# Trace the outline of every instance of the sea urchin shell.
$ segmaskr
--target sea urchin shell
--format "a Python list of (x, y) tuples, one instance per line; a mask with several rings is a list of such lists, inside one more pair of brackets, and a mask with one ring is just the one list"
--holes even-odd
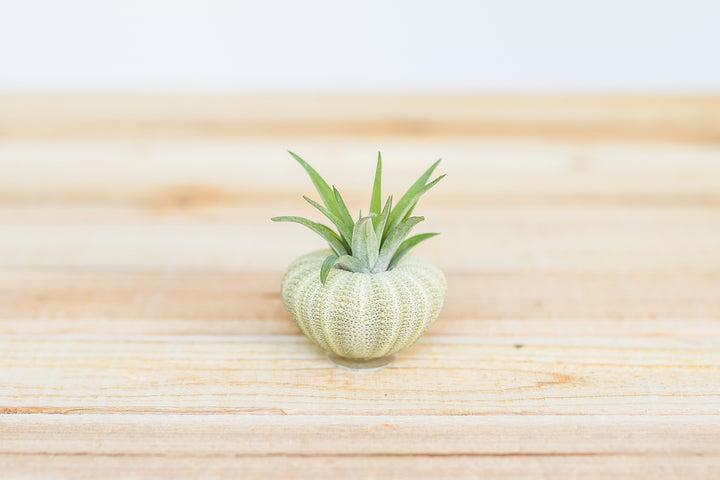
[(379, 273), (364, 273), (333, 269), (323, 285), (320, 280), (318, 272), (331, 251), (321, 250), (300, 257), (290, 264), (282, 280), (281, 291), (284, 304), (291, 318), (302, 332), (318, 346), (341, 357), (351, 359), (371, 359), (391, 355), (415, 342), (436, 319), (446, 299), (447, 285), (444, 275), (437, 267), (415, 256), (405, 256), (393, 269)]

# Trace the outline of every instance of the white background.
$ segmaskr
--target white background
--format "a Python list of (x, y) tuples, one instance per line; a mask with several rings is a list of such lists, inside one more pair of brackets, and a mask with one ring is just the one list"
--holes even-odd
[(460, 91), (716, 92), (720, 91), (720, 0), (649, 1), (617, 0), (592, 1), (560, 0), (526, 1), (385, 1), (277, 0), (250, 2), (219, 0), (95, 0), (0, 0), (0, 90), (261, 91), (429, 92)]

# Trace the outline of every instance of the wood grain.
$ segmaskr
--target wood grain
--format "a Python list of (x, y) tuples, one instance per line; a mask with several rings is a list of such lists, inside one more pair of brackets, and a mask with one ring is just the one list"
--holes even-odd
[[(710, 478), (720, 466), (717, 416), (669, 416), (659, 417), (613, 416), (527, 416), (497, 415), (469, 417), (382, 416), (378, 417), (330, 416), (306, 418), (293, 416), (235, 415), (106, 415), (77, 415), (18, 415), (1, 417), (0, 422), (8, 436), (0, 454), (0, 464), (11, 474), (19, 472), (38, 476), (77, 473), (79, 464), (88, 473), (105, 464), (108, 478), (150, 474), (187, 478), (208, 475), (229, 476), (241, 471), (244, 478), (324, 478), (334, 475), (385, 477), (452, 478), (477, 478), (477, 474), (506, 478), (537, 478), (538, 473), (628, 478), (644, 475), (669, 476), (681, 465), (680, 478)], [(673, 436), (683, 447), (667, 453), (667, 436)], [(112, 442), (93, 442), (97, 437), (112, 438)], [(64, 442), (56, 441), (60, 431)]]
[(0, 408), (8, 412), (65, 412), (72, 410), (123, 412), (124, 408), (149, 410), (168, 408), (191, 412), (229, 408), (242, 412), (269, 409), (288, 414), (440, 414), (463, 415), (493, 413), (640, 413), (645, 414), (716, 413), (720, 395), (720, 348), (717, 337), (705, 343), (686, 340), (561, 339), (524, 336), (521, 345), (516, 338), (448, 337), (426, 338), (404, 352), (397, 364), (372, 375), (362, 375), (337, 369), (301, 336), (245, 336), (239, 337), (144, 338), (38, 337), (5, 338), (0, 344), (2, 383), (9, 390), (0, 397)]
[[(6, 440), (0, 453), (0, 465), (8, 476), (91, 478), (100, 469), (104, 478), (123, 478), (139, 476), (165, 476), (175, 478), (197, 478), (203, 476), (232, 476), (242, 472), (243, 478), (301, 478), (358, 477), (475, 478), (479, 475), (501, 478), (527, 479), (545, 475), (626, 478), (646, 476), (669, 478), (713, 478), (720, 467), (717, 416), (674, 416), (652, 417), (622, 416), (516, 416), (498, 415), (471, 417), (378, 416), (374, 417), (335, 416), (306, 418), (293, 416), (235, 415), (83, 415), (17, 415), (0, 417)], [(667, 438), (671, 435), (682, 447), (667, 451)]]
[[(0, 466), (3, 478), (508, 478), (598, 478), (716, 479), (720, 472), (720, 97), (436, 96), (41, 95), (0, 93), (0, 380)], [(397, 194), (437, 157), (445, 157), (440, 169), (449, 176), (417, 207), (428, 219), (424, 230), (444, 233), (417, 250), (445, 270), (450, 287), (446, 308), (428, 333), (386, 370), (359, 374), (335, 368), (296, 329), (281, 306), (278, 284), (288, 261), (323, 244), (299, 227), (268, 222), (274, 214), (315, 215), (300, 199), (312, 186), (284, 150), (289, 147), (304, 156), (345, 193), (354, 211), (367, 204), (374, 157), (381, 148), (385, 159), (386, 190)]]
[(713, 479), (717, 477), (718, 464), (716, 459), (700, 455), (663, 454), (658, 456), (646, 455), (538, 455), (520, 453), (505, 455), (477, 456), (445, 456), (423, 455), (375, 457), (367, 456), (336, 457), (332, 456), (274, 456), (214, 458), (144, 456), (60, 455), (13, 455), (3, 458), (10, 467), (5, 469), (8, 475), (35, 478), (57, 477), (79, 479), (96, 478), (97, 472), (102, 472), (103, 478), (130, 478), (161, 477), (187, 479), (204, 477), (235, 478), (240, 473), (244, 478), (253, 479), (293, 478), (298, 479), (337, 478), (408, 478), (431, 479), (474, 479), (481, 477), (519, 479), (534, 479), (541, 475), (552, 477), (556, 475), (566, 478), (611, 478), (624, 479), (647, 478)]
[(718, 142), (720, 120), (720, 96), (661, 97), (657, 96), (548, 96), (419, 96), (317, 95), (311, 96), (207, 95), (41, 95), (1, 94), (0, 131), (4, 138), (111, 138), (198, 137), (202, 138), (273, 137), (288, 135), (300, 137), (357, 137), (368, 136), (425, 138), (429, 136), (455, 137), (504, 136), (528, 138), (636, 138), (704, 142)]
[[(281, 272), (261, 273), (220, 270), (198, 270), (172, 271), (99, 269), (14, 269), (0, 271), (0, 334), (100, 334), (140, 335), (291, 334), (299, 332), (284, 311), (279, 292)], [(677, 270), (646, 272), (503, 271), (489, 270), (478, 273), (447, 271), (449, 286), (448, 300), (439, 318), (426, 335), (575, 336), (603, 332), (606, 336), (629, 337), (692, 337), (698, 340), (715, 336), (720, 307), (720, 272), (688, 269), (678, 274)]]

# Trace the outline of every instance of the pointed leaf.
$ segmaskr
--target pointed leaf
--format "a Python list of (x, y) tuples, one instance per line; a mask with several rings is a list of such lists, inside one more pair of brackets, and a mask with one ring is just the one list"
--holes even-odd
[[(333, 194), (336, 200), (337, 206), (337, 214), (350, 229), (354, 226), (355, 222), (354, 222), (350, 213), (339, 191), (333, 185)], [(351, 243), (351, 238), (347, 240)]]
[(332, 212), (308, 197), (303, 195), (304, 199), (327, 217), (338, 229), (348, 251), (350, 250), (349, 246), (352, 238), (352, 225), (349, 226)]
[(403, 219), (404, 220), (410, 217), (412, 214), (414, 210), (416, 205), (417, 205), (417, 201), (415, 202), (414, 202), (408, 210)]
[(375, 232), (379, 242), (382, 247), (382, 240), (383, 234), (389, 214), (391, 210), (392, 204), (392, 194), (388, 198), (375, 226)]
[(333, 230), (326, 226), (301, 217), (291, 216), (280, 216), (278, 217), (274, 217), (270, 220), (278, 222), (294, 222), (305, 226), (311, 229), (323, 237), (337, 255), (343, 255), (349, 253), (346, 249), (340, 237)]
[[(379, 216), (381, 212), (381, 188), (382, 166), (382, 161), (380, 152), (378, 152), (378, 157), (372, 193), (371, 198), (370, 209), (370, 213), (373, 213)], [(376, 226), (380, 218), (376, 217), (373, 220), (373, 225)]]
[(439, 159), (430, 166), (406, 192), (400, 200), (391, 214), (390, 218), (391, 222), (396, 216), (403, 217), (403, 215), (398, 215), (395, 211), (399, 206), (403, 206), (410, 203), (415, 194), (425, 186), (428, 180), (442, 159)]
[(323, 202), (328, 209), (337, 215), (339, 212), (336, 198), (331, 188), (318, 172), (304, 160), (293, 152), (288, 150), (288, 153), (290, 153), (306, 171), (310, 177), (320, 196)]
[(421, 242), (429, 238), (439, 235), (439, 233), (422, 233), (409, 238), (402, 242), (393, 257), (388, 267), (388, 271), (389, 270), (395, 267), (401, 258), (411, 249)]
[(348, 271), (362, 273), (369, 273), (370, 271), (361, 261), (354, 257), (349, 255), (344, 255), (339, 257), (335, 263), (338, 267)]
[(356, 224), (353, 232), (352, 251), (352, 256), (359, 260), (371, 271), (376, 264), (378, 257), (379, 243), (375, 233), (372, 221), (372, 217), (363, 217)]
[(409, 200), (419, 190), (425, 186), (428, 180), (438, 165), (442, 161), (439, 159), (429, 167), (416, 181), (406, 192), (403, 196), (398, 203), (398, 205), (402, 204)]
[(321, 266), (320, 275), (321, 283), (324, 285), (331, 269), (335, 264), (339, 256), (333, 255), (329, 255), (325, 260)]
[(424, 217), (411, 217), (406, 220), (404, 220), (395, 228), (390, 230), (384, 242), (379, 255), (379, 259), (373, 270), (374, 272), (386, 271), (395, 253), (403, 240), (409, 233), (416, 224), (424, 220)]
[(446, 176), (442, 175), (431, 182), (418, 189), (415, 189), (413, 195), (408, 197), (407, 192), (403, 197), (390, 214), (389, 220), (384, 233), (385, 236), (389, 235), (389, 232), (401, 222), (412, 217), (406, 218), (408, 213), (412, 211), (420, 197)]
[(330, 271), (334, 266), (338, 266), (338, 267), (351, 272), (369, 273), (369, 269), (357, 259), (349, 255), (343, 255), (339, 257), (330, 254), (324, 261), (320, 271), (321, 283), (325, 284)]

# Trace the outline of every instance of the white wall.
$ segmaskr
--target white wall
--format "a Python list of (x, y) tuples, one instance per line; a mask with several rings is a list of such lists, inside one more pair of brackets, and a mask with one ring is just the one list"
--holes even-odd
[(222, 0), (0, 0), (0, 90), (109, 90), (392, 91), (631, 91), (720, 92), (720, 0), (639, 1), (627, 0), (581, 1), (576, 0), (508, 1), (388, 1), (277, 0), (250, 2)]

